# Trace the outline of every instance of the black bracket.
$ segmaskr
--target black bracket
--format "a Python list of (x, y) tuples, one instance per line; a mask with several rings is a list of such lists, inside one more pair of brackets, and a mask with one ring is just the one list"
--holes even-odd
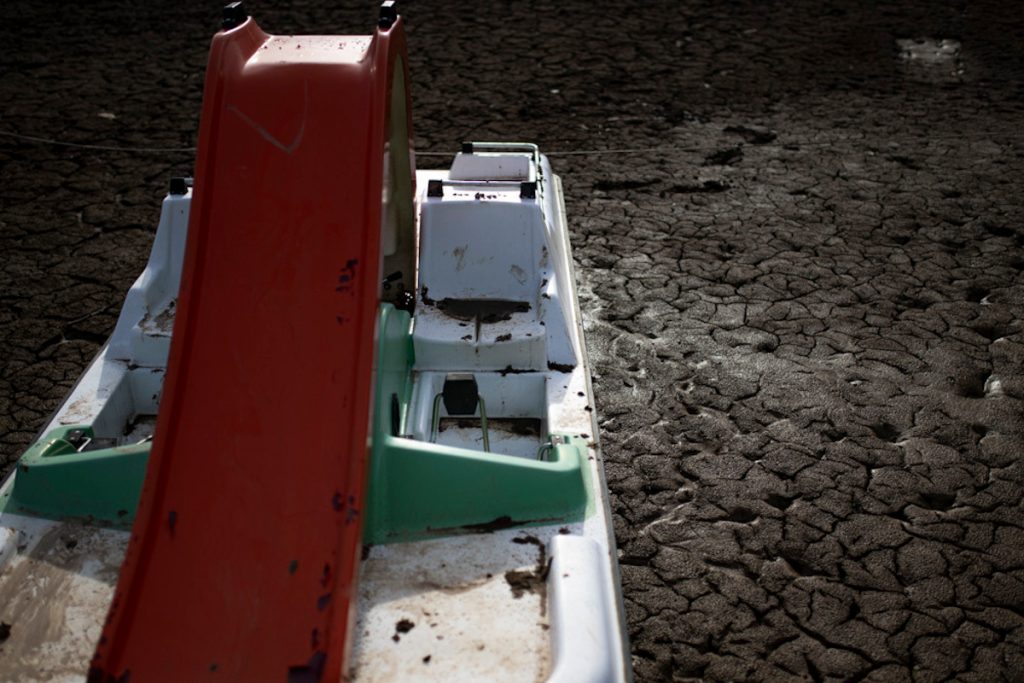
[(169, 194), (177, 196), (184, 195), (187, 193), (188, 185), (187, 179), (183, 177), (174, 177), (170, 179), (169, 186)]
[(381, 4), (378, 22), (379, 27), (386, 30), (391, 28), (397, 20), (398, 16), (397, 8), (395, 0), (387, 0)]
[(382, 282), (383, 289), (387, 291), (391, 289), (392, 283), (402, 280), (403, 274), (401, 271), (395, 271), (384, 278)]
[(450, 373), (446, 375), (442, 391), (442, 397), (445, 408), (449, 415), (454, 416), (475, 415), (479, 402), (479, 389), (474, 375), (470, 373)]
[(390, 416), (391, 436), (398, 436), (400, 431), (400, 403), (396, 393), (392, 393), (390, 407)]
[(91, 439), (84, 430), (80, 429), (70, 430), (65, 436), (64, 440), (71, 444), (75, 449), (80, 451)]
[(443, 197), (443, 182), (440, 180), (428, 180), (427, 197)]
[(223, 9), (222, 29), (229, 30), (236, 28), (246, 21), (248, 14), (242, 1), (237, 1), (226, 5)]

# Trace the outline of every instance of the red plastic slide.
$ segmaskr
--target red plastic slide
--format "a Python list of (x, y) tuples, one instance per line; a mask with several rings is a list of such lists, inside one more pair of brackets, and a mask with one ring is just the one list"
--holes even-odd
[(393, 77), (404, 78), (405, 44), (401, 21), (384, 22), (371, 37), (269, 36), (245, 15), (214, 37), (207, 72), (187, 248), (170, 359), (149, 467), (131, 542), (89, 678), (93, 681), (338, 681), (344, 673), (355, 600), (371, 394), (374, 329), (379, 301), (381, 197)]

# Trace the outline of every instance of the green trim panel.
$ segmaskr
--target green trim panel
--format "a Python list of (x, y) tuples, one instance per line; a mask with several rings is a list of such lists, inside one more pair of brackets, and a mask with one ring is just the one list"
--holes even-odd
[(79, 430), (89, 437), (94, 436), (91, 427), (79, 425), (54, 428), (26, 451), (19, 461), (12, 486), (0, 496), (0, 511), (53, 519), (80, 518), (127, 528), (133, 521), (146, 469), (150, 447), (149, 443), (83, 452), (79, 453), (65, 438), (70, 432)]
[(375, 439), (373, 454), (375, 474), (369, 493), (369, 509), (363, 536), (367, 543), (375, 544), (491, 530), (500, 528), (573, 522), (583, 519), (588, 509), (588, 498), (581, 455), (577, 445), (558, 445), (553, 447), (554, 460), (541, 462), (444, 446), (384, 435)]
[(412, 395), (414, 354), (409, 315), (384, 304), (378, 326), (377, 383), (373, 424), (373, 440), (364, 523), (364, 541), (371, 544), (404, 541), (515, 526), (578, 522), (591, 512), (594, 506), (586, 461), (587, 448), (582, 440), (574, 438), (567, 444), (553, 446), (551, 461), (537, 461), (411, 440), (393, 435), (393, 424), (404, 424)]
[[(364, 522), (364, 541), (373, 544), (412, 540), (516, 526), (567, 523), (582, 520), (593, 512), (595, 503), (586, 459), (587, 447), (583, 440), (574, 437), (550, 449), (550, 460), (538, 461), (416, 441), (394, 435), (394, 424), (403, 425), (412, 401), (414, 352), (409, 314), (384, 303), (380, 310), (371, 457)], [(66, 437), (77, 429), (92, 437), (92, 427), (77, 425), (54, 429), (28, 449), (19, 462), (13, 483), (0, 493), (0, 511), (54, 519), (80, 518), (120, 527), (129, 527), (134, 519), (150, 449), (150, 443), (78, 453)]]

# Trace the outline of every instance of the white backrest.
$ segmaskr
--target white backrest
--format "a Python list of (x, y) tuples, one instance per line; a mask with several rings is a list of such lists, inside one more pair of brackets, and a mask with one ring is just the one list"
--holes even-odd
[(530, 302), (535, 308), (540, 290), (538, 274), (544, 251), (543, 218), (535, 201), (519, 201), (517, 192), (515, 201), (465, 198), (428, 201), (423, 206), (421, 229), (420, 282), (432, 299), (498, 299)]
[(449, 175), (450, 180), (528, 180), (530, 174), (531, 158), (530, 154), (514, 153), (477, 153), (471, 154), (459, 153), (454, 158)]

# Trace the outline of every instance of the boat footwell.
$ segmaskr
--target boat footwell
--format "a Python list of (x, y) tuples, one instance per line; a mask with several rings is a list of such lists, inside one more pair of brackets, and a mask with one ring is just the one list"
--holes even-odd
[(0, 604), (0, 623), (4, 628), (0, 671), (3, 680), (23, 683), (80, 681), (99, 638), (102, 622), (112, 598), (127, 541), (126, 533), (74, 521), (57, 522), (7, 515), (0, 534)]
[(616, 607), (606, 588), (614, 578), (599, 544), (579, 534), (580, 528), (546, 526), (497, 532), (483, 540), (478, 535), (375, 547), (364, 557), (351, 679), (361, 681), (435, 680), (456, 681), (547, 681), (561, 683), (597, 683), (617, 680), (623, 665)]

